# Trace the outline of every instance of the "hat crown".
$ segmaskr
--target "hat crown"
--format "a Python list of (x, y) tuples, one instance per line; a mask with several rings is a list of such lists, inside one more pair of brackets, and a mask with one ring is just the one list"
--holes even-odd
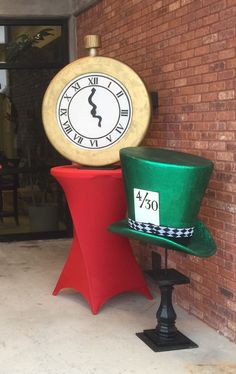
[[(140, 199), (150, 193), (148, 196), (158, 196), (158, 208), (153, 211), (153, 216), (159, 215), (157, 220), (160, 225), (177, 228), (182, 228), (191, 227), (195, 225), (202, 200), (213, 168), (212, 162), (202, 157), (186, 153), (164, 149), (151, 148), (147, 147), (129, 147), (121, 150), (120, 155), (127, 198), (128, 212), (128, 217), (133, 220), (137, 220), (137, 200), (135, 196), (139, 190), (144, 192)], [(145, 203), (140, 205), (143, 210), (144, 222), (146, 222), (145, 217), (145, 209), (149, 209), (156, 208), (156, 203), (151, 206)], [(156, 192), (159, 195), (151, 195)]]
[(141, 160), (153, 162), (161, 164), (167, 164), (168, 166), (173, 165), (179, 166), (200, 167), (208, 167), (212, 168), (213, 166), (212, 162), (205, 158), (195, 155), (178, 151), (169, 150), (167, 149), (144, 147), (128, 147), (121, 150), (120, 153), (121, 156), (124, 155), (127, 157), (135, 158)]

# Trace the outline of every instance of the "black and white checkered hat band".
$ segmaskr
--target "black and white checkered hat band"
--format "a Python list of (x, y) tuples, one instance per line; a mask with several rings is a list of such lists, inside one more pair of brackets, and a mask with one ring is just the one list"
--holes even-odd
[(138, 222), (132, 219), (128, 218), (128, 223), (129, 227), (135, 230), (144, 232), (150, 234), (164, 237), (173, 238), (188, 238), (193, 236), (194, 231), (194, 227), (182, 228), (178, 228), (163, 226), (158, 226), (151, 223), (148, 223)]

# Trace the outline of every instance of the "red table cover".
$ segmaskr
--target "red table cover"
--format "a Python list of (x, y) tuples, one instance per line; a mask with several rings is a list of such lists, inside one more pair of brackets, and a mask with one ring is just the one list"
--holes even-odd
[(111, 223), (123, 219), (126, 213), (126, 204), (121, 169), (88, 169), (71, 166), (60, 166), (51, 169), (51, 173), (58, 181), (64, 190), (74, 225), (74, 237), (71, 249), (68, 257), (53, 293), (55, 296), (63, 288), (73, 288), (80, 292), (91, 306), (92, 313), (96, 314), (103, 304), (109, 299), (117, 294), (127, 291), (135, 291), (144, 294), (147, 298), (152, 299), (141, 271), (134, 256), (128, 239), (116, 234), (110, 233), (107, 229)]

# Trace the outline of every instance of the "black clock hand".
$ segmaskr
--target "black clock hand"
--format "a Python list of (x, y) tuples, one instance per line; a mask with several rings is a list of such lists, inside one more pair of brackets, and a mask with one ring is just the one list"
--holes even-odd
[(96, 111), (97, 107), (92, 101), (92, 98), (96, 91), (96, 89), (94, 88), (92, 88), (90, 96), (88, 97), (88, 101), (89, 103), (93, 108), (90, 113), (91, 113), (94, 118), (98, 118), (99, 119), (98, 126), (101, 127), (101, 125), (102, 117), (97, 115)]

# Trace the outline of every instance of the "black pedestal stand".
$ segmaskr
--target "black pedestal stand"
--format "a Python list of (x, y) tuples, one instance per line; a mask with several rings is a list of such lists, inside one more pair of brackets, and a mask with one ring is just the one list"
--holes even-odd
[(145, 330), (141, 333), (135, 334), (154, 351), (157, 352), (192, 348), (196, 348), (199, 346), (196, 344), (187, 337), (177, 330), (176, 325), (175, 327), (176, 315), (172, 303), (172, 292), (174, 288), (174, 285), (188, 284), (190, 282), (189, 278), (174, 269), (168, 269), (167, 266), (167, 248), (165, 251), (165, 268), (158, 271), (148, 271), (147, 274), (151, 276), (157, 283), (161, 292), (161, 302), (156, 315), (158, 323), (155, 329)]

